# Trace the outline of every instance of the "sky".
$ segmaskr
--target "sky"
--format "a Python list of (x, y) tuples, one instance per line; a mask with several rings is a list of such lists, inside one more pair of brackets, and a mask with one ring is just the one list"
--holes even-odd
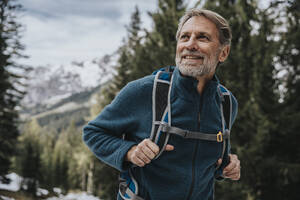
[[(136, 6), (140, 9), (141, 15), (142, 27), (150, 29), (153, 23), (147, 13), (149, 11), (155, 11), (157, 8), (158, 0), (18, 0), (23, 6), (24, 10), (19, 19), (25, 28), (21, 42), (25, 45), (25, 49), (24, 54), (30, 57), (21, 62), (32, 66), (61, 65), (66, 65), (74, 61), (80, 62), (100, 58), (106, 54), (110, 54), (114, 52), (121, 46), (123, 37), (126, 37), (126, 30), (125, 26), (130, 23), (130, 18)], [(186, 0), (188, 7), (192, 7), (198, 0)]]
[[(84, 61), (102, 57), (103, 55), (113, 53), (122, 44), (122, 40), (126, 35), (126, 30), (125, 25), (129, 24), (131, 15), (137, 5), (141, 13), (142, 27), (149, 29), (152, 23), (150, 18), (147, 14), (147, 11), (155, 11), (157, 8), (157, 0), (19, 0), (25, 10), (20, 17), (20, 22), (24, 25), (25, 29), (23, 35), (22, 42), (26, 48), (24, 52), (29, 58), (21, 62), (32, 66), (59, 65), (64, 65), (69, 64), (73, 61)], [(192, 5), (195, 0), (188, 0), (187, 2)]]
[[(102, 76), (97, 65), (87, 64), (84, 69), (75, 68), (70, 64), (74, 61), (88, 63), (95, 59), (99, 60), (103, 56), (115, 52), (122, 43), (122, 39), (126, 37), (127, 32), (125, 26), (129, 25), (131, 16), (137, 5), (141, 14), (142, 27), (150, 30), (153, 22), (146, 12), (157, 10), (158, 0), (18, 0), (22, 5), (24, 9), (19, 18), (20, 22), (24, 27), (23, 36), (20, 42), (25, 45), (25, 50), (23, 53), (30, 58), (19, 60), (20, 63), (29, 65), (33, 67), (42, 66), (49, 67), (53, 72), (62, 65), (68, 70), (73, 72), (77, 71), (80, 74), (83, 86), (94, 86), (98, 84), (99, 77)], [(189, 8), (194, 6), (197, 0), (185, 0)]]
[(141, 11), (143, 24), (143, 27), (151, 27), (150, 17), (147, 17), (146, 10), (153, 11), (156, 7), (156, 1), (144, 0), (46, 0), (19, 0), (25, 10), (20, 18), (20, 22), (25, 26), (22, 41), (26, 48), (24, 53), (30, 57), (23, 62), (35, 66), (41, 65), (44, 66), (49, 64), (54, 65), (68, 64), (72, 61), (81, 61), (94, 59), (113, 52), (121, 45), (122, 38), (126, 37), (126, 31), (125, 27), (130, 21), (130, 16), (136, 4)]

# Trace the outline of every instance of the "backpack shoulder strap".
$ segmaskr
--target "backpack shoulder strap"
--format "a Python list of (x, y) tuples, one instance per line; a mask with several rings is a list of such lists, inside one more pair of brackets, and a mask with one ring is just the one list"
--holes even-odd
[[(169, 99), (170, 94), (170, 90), (172, 82), (172, 73), (175, 67), (169, 66), (158, 70), (152, 73), (155, 76), (152, 93), (152, 103), (153, 119), (152, 128), (151, 132), (150, 139), (154, 142), (159, 146), (160, 151), (156, 157), (156, 158), (160, 156), (167, 143), (169, 138), (169, 134), (162, 133), (161, 128), (161, 122), (166, 123), (171, 123), (170, 98)], [(145, 200), (138, 195), (138, 184), (130, 170), (132, 169), (127, 169), (129, 170), (120, 173), (119, 182), (119, 195), (125, 200)]]
[(225, 121), (224, 125), (223, 130), (231, 130), (232, 118), (232, 102), (231, 95), (228, 89), (223, 86), (224, 85), (219, 84), (218, 87), (222, 102), (222, 114), (224, 117), (224, 121)]
[[(230, 148), (230, 132), (231, 128), (232, 112), (232, 105), (231, 94), (228, 89), (223, 86), (224, 85), (219, 84), (218, 87), (218, 91), (221, 98), (220, 108), (222, 121), (222, 125), (223, 133), (227, 134), (229, 136), (223, 141), (222, 160), (222, 164), (217, 168), (216, 172), (216, 178), (218, 179), (221, 177), (223, 177), (222, 174), (223, 169), (227, 166), (229, 162), (229, 158), (228, 156)], [(217, 170), (220, 168), (222, 170)]]
[(156, 75), (155, 76), (153, 87), (152, 96), (152, 111), (153, 115), (151, 135), (150, 134), (150, 139), (159, 146), (160, 151), (156, 157), (157, 158), (160, 156), (164, 149), (167, 144), (170, 135), (168, 133), (163, 135), (161, 123), (166, 123), (171, 125), (171, 114), (170, 95), (172, 84), (172, 73), (175, 67), (169, 66), (152, 73)]

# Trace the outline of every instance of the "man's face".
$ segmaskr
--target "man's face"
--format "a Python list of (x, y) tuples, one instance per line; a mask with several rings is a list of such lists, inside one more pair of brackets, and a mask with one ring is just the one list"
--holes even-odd
[(176, 64), (183, 75), (195, 77), (195, 78), (208, 75), (211, 76), (215, 73), (216, 66), (219, 61), (223, 62), (226, 58), (228, 54), (226, 55), (225, 59), (222, 56), (222, 49), (218, 37), (218, 32), (217, 28), (213, 22), (202, 16), (194, 16), (187, 21), (183, 26), (177, 43), (176, 56)]

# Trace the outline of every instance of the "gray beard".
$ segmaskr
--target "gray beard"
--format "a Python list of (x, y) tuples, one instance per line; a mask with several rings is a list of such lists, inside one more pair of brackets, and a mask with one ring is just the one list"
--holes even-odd
[(204, 57), (203, 64), (201, 64), (198, 66), (192, 66), (186, 63), (182, 62), (181, 62), (180, 58), (181, 57), (176, 55), (176, 60), (175, 58), (176, 65), (181, 73), (182, 75), (189, 76), (196, 78), (202, 76), (207, 75), (215, 71), (218, 62), (217, 60), (218, 52), (216, 55), (211, 58), (206, 57), (208, 56), (202, 56)]

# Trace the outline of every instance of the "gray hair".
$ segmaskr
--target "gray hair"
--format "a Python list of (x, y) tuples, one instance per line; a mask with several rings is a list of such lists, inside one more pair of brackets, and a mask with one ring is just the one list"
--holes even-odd
[(183, 25), (191, 18), (195, 16), (203, 16), (215, 24), (218, 30), (219, 34), (219, 41), (221, 45), (229, 45), (230, 47), (232, 37), (231, 28), (230, 30), (229, 24), (226, 19), (225, 19), (217, 13), (209, 10), (202, 9), (196, 8), (194, 8), (187, 11), (186, 12), (180, 19), (176, 35), (176, 40), (178, 41)]

